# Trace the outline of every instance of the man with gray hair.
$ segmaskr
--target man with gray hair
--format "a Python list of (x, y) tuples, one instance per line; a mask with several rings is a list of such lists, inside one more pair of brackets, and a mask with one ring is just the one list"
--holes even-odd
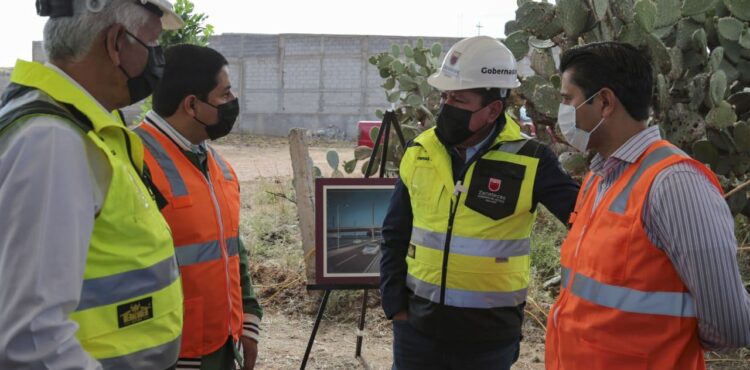
[(156, 40), (163, 29), (177, 29), (183, 24), (167, 0), (37, 0), (37, 13), (49, 17), (44, 30), (44, 45), (50, 62), (44, 65), (19, 60), (0, 104), (0, 205), (3, 215), (0, 225), (0, 364), (0, 369), (168, 369), (177, 361), (182, 325), (182, 293), (170, 230), (159, 211), (149, 187), (149, 175), (143, 164), (143, 146), (138, 137), (127, 129), (121, 117), (111, 112), (149, 96), (162, 73), (164, 59)]

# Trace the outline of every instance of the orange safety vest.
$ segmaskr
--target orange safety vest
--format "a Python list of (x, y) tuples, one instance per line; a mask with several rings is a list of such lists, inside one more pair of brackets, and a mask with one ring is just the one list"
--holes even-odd
[(578, 369), (599, 370), (616, 370), (677, 369), (684, 370), (705, 369), (703, 351), (698, 338), (695, 302), (667, 255), (650, 241), (643, 225), (642, 213), (651, 185), (658, 174), (667, 167), (679, 162), (693, 162), (721, 192), (720, 184), (709, 170), (666, 141), (660, 140), (649, 147), (636, 163), (629, 166), (604, 195), (595, 209), (594, 203), (600, 178), (589, 172), (579, 193), (575, 211), (571, 216), (572, 227), (561, 248), (562, 284), (560, 295), (551, 309), (548, 318), (545, 362), (547, 369), (562, 370)]
[(168, 205), (161, 211), (172, 229), (176, 255), (181, 274), (184, 297), (184, 323), (180, 357), (199, 357), (212, 353), (225, 344), (229, 335), (238, 340), (242, 330), (243, 314), (238, 252), (239, 240), (239, 212), (240, 206), (239, 183), (233, 169), (209, 146), (207, 163), (209, 179), (190, 161), (173, 141), (149, 122), (144, 122), (134, 130), (142, 139), (146, 148), (145, 161), (149, 168), (155, 185), (168, 201)]

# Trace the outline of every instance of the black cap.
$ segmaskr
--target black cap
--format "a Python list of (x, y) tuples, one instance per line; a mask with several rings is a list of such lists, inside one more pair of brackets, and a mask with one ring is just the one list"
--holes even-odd
[(52, 18), (61, 17), (69, 17), (73, 15), (73, 5), (72, 0), (36, 0), (36, 8), (38, 16), (48, 16)]

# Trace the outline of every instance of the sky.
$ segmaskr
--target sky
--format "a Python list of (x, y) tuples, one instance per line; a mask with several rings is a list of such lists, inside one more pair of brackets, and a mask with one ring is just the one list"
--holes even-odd
[[(373, 1), (351, 0), (263, 0), (259, 1), (237, 0), (193, 0), (196, 11), (207, 14), (209, 23), (214, 25), (216, 34), (227, 33), (257, 33), (268, 34), (291, 33), (418, 36), (468, 37), (480, 34), (496, 37), (504, 37), (504, 26), (507, 21), (513, 19), (516, 8), (516, 0), (463, 0), (455, 2), (412, 0), (379, 0)], [(31, 41), (42, 39), (42, 30), (46, 19), (35, 15), (35, 0), (3, 0), (3, 9), (0, 15), (0, 67), (11, 67), (17, 58), (31, 60)]]

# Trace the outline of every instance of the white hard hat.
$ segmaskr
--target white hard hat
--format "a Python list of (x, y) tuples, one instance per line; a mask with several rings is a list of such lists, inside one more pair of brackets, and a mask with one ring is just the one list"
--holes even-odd
[[(52, 18), (63, 17), (67, 17), (88, 12), (93, 13), (98, 13), (103, 9), (110, 0), (36, 0), (37, 13), (41, 16), (48, 16)], [(152, 12), (160, 16), (163, 29), (171, 30), (183, 28), (184, 23), (180, 16), (176, 14), (170, 1), (166, 0), (130, 0), (143, 6)]]
[(184, 23), (180, 16), (174, 12), (172, 4), (167, 0), (138, 0), (141, 4), (148, 7), (150, 4), (157, 7), (162, 13), (161, 17), (162, 25), (163, 29), (168, 30), (173, 30), (182, 28), (184, 25)]
[(464, 39), (453, 45), (447, 53), (440, 69), (428, 78), (428, 84), (442, 91), (452, 91), (479, 88), (494, 88), (507, 89), (516, 88), (520, 86), (517, 76), (517, 70), (515, 58), (509, 49), (496, 39), (486, 36), (477, 36)]

